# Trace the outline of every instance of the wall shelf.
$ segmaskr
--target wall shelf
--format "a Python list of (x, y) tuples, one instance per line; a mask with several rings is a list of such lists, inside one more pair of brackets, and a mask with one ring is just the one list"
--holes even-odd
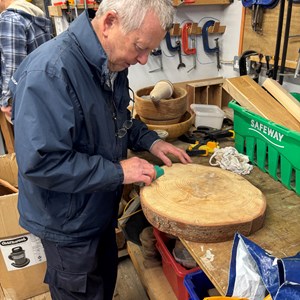
[[(62, 17), (62, 11), (68, 9), (67, 5), (63, 4), (59, 5), (56, 5), (48, 6), (48, 11), (50, 16), (53, 17)], [(73, 10), (75, 7), (80, 10), (81, 10), (85, 9), (84, 4), (79, 4), (77, 5), (69, 5), (69, 9)], [(90, 3), (88, 4), (87, 5), (88, 9), (92, 9), (97, 10), (98, 8), (98, 3)]]
[[(210, 34), (217, 33), (222, 34), (225, 32), (226, 28), (226, 26), (220, 26), (220, 22), (215, 22), (215, 24), (214, 25), (209, 27), (208, 29), (208, 33)], [(197, 26), (199, 25), (196, 23), (192, 23), (192, 25), (188, 30), (188, 35), (201, 35), (202, 33), (202, 28)], [(178, 23), (174, 23), (172, 28), (170, 30), (170, 35), (173, 36), (181, 36), (182, 32), (182, 28), (180, 28), (180, 24)]]
[(195, 0), (195, 1), (190, 3), (190, 2), (182, 0), (173, 0), (173, 4), (175, 7), (184, 6), (192, 6), (209, 5), (228, 5), (232, 3), (234, 1), (232, 0)]
[[(215, 5), (227, 5), (231, 4), (234, 0), (194, 0), (194, 2), (188, 2), (188, 0), (173, 0), (173, 7), (192, 6)], [(62, 10), (66, 10), (67, 6), (64, 4), (59, 4), (61, 5), (56, 5), (48, 6), (48, 8), (50, 16), (54, 17), (58, 17), (62, 16)], [(87, 8), (97, 10), (99, 4), (95, 2), (93, 4), (89, 3)], [(76, 7), (78, 8), (76, 9), (84, 9), (84, 4), (78, 4)], [(70, 9), (74, 9), (75, 7), (74, 5), (69, 5)]]
[[(288, 68), (292, 69), (296, 69), (297, 63), (297, 61), (287, 60), (286, 59), (285, 67)], [(255, 62), (259, 62), (259, 58), (256, 56), (250, 56), (250, 60)], [(270, 66), (273, 66), (274, 65), (274, 61), (272, 57), (269, 62)], [(264, 58), (262, 58), (261, 63), (266, 64), (266, 59)], [(281, 66), (281, 60), (279, 60), (278, 63), (279, 66)]]

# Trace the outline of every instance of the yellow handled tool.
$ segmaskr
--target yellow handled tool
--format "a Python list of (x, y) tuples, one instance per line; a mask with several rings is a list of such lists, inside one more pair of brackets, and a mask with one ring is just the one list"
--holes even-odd
[(185, 151), (191, 156), (206, 156), (210, 153), (213, 153), (215, 148), (219, 148), (219, 143), (214, 141), (209, 141), (205, 144), (202, 144), (198, 141), (197, 140), (195, 144), (190, 144), (187, 150)]

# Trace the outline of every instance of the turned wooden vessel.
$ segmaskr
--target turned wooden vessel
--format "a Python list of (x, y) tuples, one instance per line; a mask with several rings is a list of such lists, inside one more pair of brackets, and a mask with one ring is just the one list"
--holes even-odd
[[(146, 123), (148, 129), (153, 130), (163, 130), (168, 132), (168, 136), (166, 138), (167, 141), (172, 141), (174, 140), (185, 133), (191, 128), (194, 123), (195, 119), (195, 113), (191, 114), (190, 112), (186, 111), (184, 115), (179, 119), (178, 123), (172, 124), (150, 124)], [(140, 119), (140, 115), (136, 115), (135, 117), (136, 119)]]
[[(149, 124), (161, 125), (162, 124), (173, 124), (178, 123), (187, 110), (187, 92), (185, 89), (178, 87), (174, 87), (174, 91), (172, 97), (168, 99), (162, 99), (158, 101), (151, 101), (150, 94), (154, 87), (155, 86), (149, 86), (136, 91), (135, 96), (135, 109), (140, 118), (144, 123)], [(144, 95), (147, 98), (143, 98)]]
[(144, 187), (140, 190), (141, 203), (144, 214), (150, 223), (159, 230), (179, 237), (189, 241), (200, 242), (220, 242), (232, 239), (237, 232), (247, 236), (257, 231), (263, 226), (266, 210), (266, 201), (262, 192), (241, 176), (232, 172), (221, 169), (217, 167), (211, 167), (194, 164), (183, 165), (174, 163), (172, 167), (163, 167), (165, 174), (153, 182), (150, 186)]

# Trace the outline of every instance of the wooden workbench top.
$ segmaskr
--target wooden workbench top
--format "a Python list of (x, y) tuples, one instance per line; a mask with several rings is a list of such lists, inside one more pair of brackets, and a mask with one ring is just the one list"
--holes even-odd
[[(248, 237), (275, 257), (283, 257), (295, 255), (300, 250), (300, 224), (298, 220), (300, 213), (300, 197), (293, 192), (286, 189), (280, 183), (275, 181), (266, 173), (261, 172), (256, 166), (251, 174), (246, 176), (249, 181), (263, 192), (266, 197), (267, 203), (267, 210), (265, 223), (262, 229)], [(229, 268), (232, 248), (232, 241), (220, 243), (194, 243), (183, 240), (182, 241), (199, 265), (203, 269), (220, 293), (225, 294), (227, 289), (228, 283)]]
[[(263, 172), (255, 166), (253, 170), (249, 175), (243, 177), (262, 191), (266, 198), (267, 202), (267, 209), (265, 223), (263, 228), (248, 237), (271, 254), (279, 258), (295, 255), (300, 250), (300, 222), (298, 221), (300, 213), (300, 197), (293, 192), (288, 190), (280, 183), (271, 178), (269, 174)], [(199, 265), (205, 272), (220, 293), (224, 295), (226, 293), (228, 282), (229, 269), (232, 247), (232, 240), (226, 242), (216, 243), (198, 243), (181, 240)], [(161, 162), (150, 154), (146, 152), (134, 153), (134, 155), (144, 158), (155, 164), (161, 164)], [(207, 157), (193, 158), (193, 162), (205, 165), (209, 165)], [(173, 143), (179, 147), (184, 149), (189, 145), (179, 141)], [(221, 147), (229, 146), (231, 143), (225, 143)], [(175, 162), (179, 162), (175, 159), (171, 160)]]

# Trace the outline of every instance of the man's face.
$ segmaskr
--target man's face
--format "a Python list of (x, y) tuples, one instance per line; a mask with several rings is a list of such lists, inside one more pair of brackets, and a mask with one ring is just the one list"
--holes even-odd
[(143, 65), (147, 63), (148, 57), (151, 51), (159, 46), (160, 41), (164, 38), (166, 32), (161, 27), (158, 18), (152, 13), (147, 14), (141, 27), (137, 30), (130, 32), (126, 35), (122, 32), (117, 13), (115, 13), (115, 19), (110, 28), (108, 28), (106, 41), (104, 46), (108, 57), (109, 63), (108, 67), (112, 71), (122, 71), (132, 65), (139, 63)]

